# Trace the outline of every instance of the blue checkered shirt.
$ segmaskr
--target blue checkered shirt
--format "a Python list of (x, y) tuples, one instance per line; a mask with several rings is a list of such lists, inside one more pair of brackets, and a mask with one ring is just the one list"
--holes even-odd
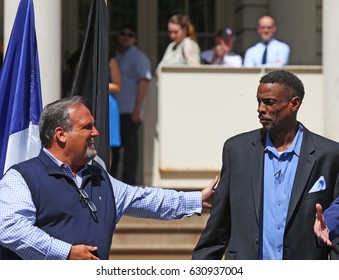
[[(72, 245), (49, 235), (34, 225), (36, 221), (36, 209), (29, 189), (25, 181), (19, 172), (11, 168), (0, 181), (0, 244), (12, 250), (24, 259), (52, 259), (57, 260), (62, 259), (66, 259), (70, 251)], [(121, 219), (122, 215), (137, 217), (168, 220), (173, 219), (179, 219), (196, 214), (202, 213), (202, 201), (201, 192), (179, 192), (172, 190), (166, 190), (161, 188), (143, 187), (135, 187), (128, 185), (109, 176), (113, 189), (115, 199), (117, 218), (117, 222)], [(87, 165), (74, 177), (69, 167), (65, 164), (56, 160), (45, 148), (44, 150), (58, 165), (68, 177), (71, 177), (79, 187), (82, 181), (82, 171), (86, 169)]]

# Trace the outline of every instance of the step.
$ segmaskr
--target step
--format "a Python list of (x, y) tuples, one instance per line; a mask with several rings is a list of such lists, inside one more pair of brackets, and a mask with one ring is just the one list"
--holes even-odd
[(141, 259), (191, 259), (191, 253), (194, 247), (197, 242), (209, 216), (209, 213), (205, 213), (201, 216), (194, 216), (180, 220), (163, 221), (130, 217), (123, 217), (117, 226), (113, 239), (110, 259), (132, 259), (136, 260)]

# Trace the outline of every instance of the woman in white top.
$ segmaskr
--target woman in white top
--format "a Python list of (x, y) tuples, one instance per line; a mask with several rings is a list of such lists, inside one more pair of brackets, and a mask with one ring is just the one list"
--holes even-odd
[(178, 14), (171, 17), (168, 22), (168, 28), (169, 36), (172, 42), (168, 46), (163, 57), (158, 66), (171, 65), (188, 65), (193, 66), (200, 65), (200, 49), (197, 43), (197, 39), (195, 33), (195, 29), (188, 16)]

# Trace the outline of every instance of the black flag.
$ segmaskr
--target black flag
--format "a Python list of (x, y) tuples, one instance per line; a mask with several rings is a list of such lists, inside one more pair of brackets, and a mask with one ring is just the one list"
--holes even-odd
[(107, 7), (104, 0), (92, 0), (88, 18), (87, 27), (80, 57), (72, 87), (71, 96), (80, 95), (84, 97), (91, 112), (96, 121), (95, 125), (100, 134), (96, 141), (96, 148), (98, 152), (98, 156), (103, 160), (107, 168), (109, 168), (110, 149), (109, 144), (109, 113), (108, 100), (109, 102), (108, 91), (109, 78), (108, 69), (108, 20)]

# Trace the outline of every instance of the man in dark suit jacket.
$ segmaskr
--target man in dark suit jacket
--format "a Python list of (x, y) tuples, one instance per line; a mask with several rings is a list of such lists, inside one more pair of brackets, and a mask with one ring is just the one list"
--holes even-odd
[(317, 245), (313, 230), (316, 202), (327, 208), (339, 191), (339, 144), (309, 131), (306, 127), (297, 121), (297, 113), (302, 102), (304, 94), (303, 83), (293, 74), (282, 69), (268, 73), (261, 78), (257, 93), (258, 107), (258, 115), (263, 128), (238, 135), (227, 140), (223, 149), (223, 162), (220, 181), (215, 193), (210, 217), (197, 245), (193, 252), (193, 259), (221, 259), (226, 252), (225, 259), (328, 259), (329, 247)]

